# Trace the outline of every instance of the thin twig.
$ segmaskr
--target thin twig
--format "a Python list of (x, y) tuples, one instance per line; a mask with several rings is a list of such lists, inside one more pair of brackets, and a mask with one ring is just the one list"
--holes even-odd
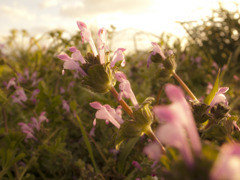
[(6, 112), (3, 106), (2, 109), (2, 114), (4, 122), (5, 129), (5, 133), (8, 134), (8, 127), (7, 123)]
[(157, 142), (160, 146), (162, 153), (165, 154), (166, 152), (165, 148), (159, 140), (155, 135), (151, 128), (152, 127), (148, 128), (148, 129), (145, 133), (147, 136), (155, 142)]
[(162, 85), (159, 90), (156, 98), (156, 104), (159, 104), (160, 98), (162, 93), (163, 87), (163, 85)]
[(193, 100), (199, 102), (199, 101), (196, 97), (188, 87), (183, 81), (176, 73), (177, 72), (172, 72), (172, 73), (174, 77), (184, 89)]

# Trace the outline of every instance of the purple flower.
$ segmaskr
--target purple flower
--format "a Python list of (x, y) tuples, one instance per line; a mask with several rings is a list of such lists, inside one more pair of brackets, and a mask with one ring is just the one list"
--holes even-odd
[(225, 93), (230, 89), (227, 87), (222, 87), (220, 88), (219, 88), (211, 102), (210, 105), (209, 109), (210, 109), (215, 105), (219, 103), (225, 103), (223, 104), (228, 105), (228, 102), (225, 95), (223, 94)]
[(120, 82), (119, 87), (120, 92), (119, 95), (119, 100), (123, 99), (121, 98), (124, 97), (130, 99), (133, 104), (137, 109), (138, 107), (138, 102), (131, 88), (131, 84), (130, 83), (127, 79), (124, 73), (119, 71), (115, 73), (115, 78)]
[(115, 66), (116, 62), (121, 61), (122, 61), (121, 66), (124, 67), (126, 63), (124, 54), (122, 53), (127, 49), (123, 48), (118, 48), (114, 53), (112, 60), (110, 64), (110, 67), (113, 68)]
[(182, 91), (179, 87), (167, 83), (165, 90), (167, 95), (172, 102), (172, 104), (167, 106), (154, 106), (153, 111), (160, 121), (166, 123), (160, 127), (156, 133), (161, 142), (168, 145), (178, 148), (182, 155), (186, 163), (189, 167), (193, 167), (193, 160), (190, 147), (188, 142), (190, 142), (192, 148), (196, 155), (199, 155), (201, 152), (201, 145), (200, 140), (195, 123), (190, 107), (186, 100)]
[(162, 51), (160, 47), (156, 42), (152, 42), (153, 50), (150, 54), (147, 61), (147, 66), (148, 68), (151, 62), (151, 56), (156, 54), (156, 53), (160, 54), (163, 59), (166, 59), (166, 57)]
[(140, 164), (136, 161), (132, 161), (132, 165), (141, 171), (142, 171), (142, 168)]
[(235, 143), (233, 144), (227, 144), (223, 145), (221, 149), (217, 159), (214, 164), (212, 170), (211, 168), (210, 176), (211, 180), (222, 180), (226, 179), (231, 180), (235, 180), (240, 179), (240, 170), (239, 172), (240, 166), (240, 144)]
[(37, 140), (35, 136), (34, 135), (34, 131), (31, 125), (30, 124), (26, 124), (26, 123), (21, 122), (17, 124), (22, 127), (21, 128), (22, 133), (26, 134), (25, 141), (26, 142), (29, 140), (27, 139), (32, 139)]
[(32, 124), (30, 124), (34, 127), (32, 128), (36, 128), (39, 132), (41, 124), (45, 121), (48, 122), (49, 121), (46, 116), (45, 117), (46, 112), (42, 112), (38, 118), (37, 119), (34, 117), (31, 118), (32, 122)]
[(105, 28), (101, 28), (100, 30), (99, 28), (98, 34), (97, 45), (98, 43), (98, 48), (100, 63), (103, 64), (105, 63), (105, 48), (107, 47), (106, 42), (106, 34), (107, 32)]
[(80, 66), (78, 62), (76, 61), (80, 61), (83, 65), (85, 62), (85, 61), (80, 52), (81, 51), (79, 51), (74, 47), (72, 47), (68, 49), (72, 52), (73, 52), (71, 57), (70, 57), (66, 54), (61, 54), (57, 56), (60, 59), (64, 61), (62, 74), (64, 74), (64, 69), (73, 70), (77, 70), (82, 74), (80, 75), (85, 76), (87, 75), (84, 71)]
[(40, 90), (39, 89), (35, 89), (32, 93), (32, 95), (30, 99), (33, 103), (36, 103), (36, 97), (38, 93), (39, 95)]
[(8, 89), (12, 86), (14, 86), (14, 88), (17, 88), (16, 81), (15, 83), (16, 78), (14, 77), (10, 79), (6, 87)]
[(17, 86), (19, 87), (15, 87), (17, 88), (15, 92), (12, 96), (13, 101), (14, 103), (18, 103), (22, 105), (24, 104), (22, 103), (27, 101), (27, 97), (23, 89), (24, 88)]
[(80, 29), (81, 33), (82, 42), (84, 43), (86, 41), (88, 42), (93, 52), (94, 56), (97, 56), (98, 54), (96, 47), (92, 38), (90, 30), (88, 29), (86, 24), (84, 22), (78, 21), (77, 22), (78, 28)]
[(32, 139), (37, 140), (35, 136), (34, 135), (34, 130), (35, 128), (38, 132), (40, 129), (41, 125), (44, 121), (48, 122), (48, 120), (46, 116), (45, 117), (46, 112), (42, 112), (38, 118), (32, 117), (31, 118), (31, 123), (25, 123), (21, 122), (17, 124), (20, 126), (21, 126), (22, 133), (26, 134), (25, 141), (29, 140), (27, 139)]
[[(94, 56), (96, 57), (99, 55), (100, 64), (105, 64), (105, 50), (108, 50), (108, 47), (106, 43), (107, 30), (104, 28), (99, 29), (98, 34), (97, 43), (98, 47), (97, 49), (95, 45), (90, 31), (85, 23), (80, 21), (77, 21), (78, 28), (80, 29), (81, 39), (82, 37), (82, 42), (88, 42), (92, 50)], [(85, 64), (86, 62), (79, 50), (78, 50), (74, 47), (73, 47), (69, 49), (72, 53), (71, 57), (70, 57), (66, 54), (61, 54), (57, 56), (61, 60), (65, 61), (63, 67), (62, 74), (64, 74), (64, 69), (74, 70), (78, 70), (82, 75), (82, 76), (86, 76), (87, 75), (80, 66), (78, 62), (78, 60), (81, 64)], [(124, 66), (125, 64), (125, 59), (123, 54), (124, 48), (120, 48), (115, 51), (111, 64), (110, 65), (112, 69), (116, 62), (122, 60), (122, 61), (121, 65)]]
[[(115, 109), (114, 109), (109, 105), (107, 104), (103, 105), (98, 102), (94, 102), (90, 103), (90, 106), (93, 107), (93, 108), (98, 110), (95, 115), (96, 119), (101, 119), (111, 122), (115, 127), (120, 128), (120, 126), (123, 122), (122, 118), (119, 116)], [(96, 120), (95, 119), (94, 122), (94, 126), (96, 122)]]
[(149, 159), (159, 161), (160, 155), (161, 157), (161, 152), (162, 152), (160, 147), (159, 144), (155, 143), (150, 143), (149, 145), (144, 148), (143, 153), (144, 151), (145, 155), (146, 153)]
[(70, 107), (67, 102), (66, 100), (62, 100), (62, 108), (66, 110), (68, 112), (70, 112)]

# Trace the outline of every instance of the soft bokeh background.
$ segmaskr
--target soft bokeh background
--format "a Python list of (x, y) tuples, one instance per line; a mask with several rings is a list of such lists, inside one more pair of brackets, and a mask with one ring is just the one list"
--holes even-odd
[[(211, 15), (211, 8), (218, 8), (218, 0), (180, 0), (182, 1), (174, 0), (130, 0), (67, 0), (36, 0), (32, 1), (28, 0), (23, 0), (19, 1), (15, 0), (0, 0), (0, 17), (1, 29), (0, 36), (2, 37), (7, 35), (10, 29), (25, 29), (33, 35), (39, 35), (49, 30), (60, 29), (67, 30), (69, 33), (77, 31), (76, 21), (79, 20), (86, 22), (92, 29), (97, 29), (101, 27), (109, 28), (113, 24), (116, 28), (116, 33), (113, 41), (118, 42), (113, 44), (114, 49), (120, 46), (125, 47), (130, 51), (133, 50), (133, 38), (141, 43), (137, 48), (144, 49), (151, 46), (149, 42), (157, 38), (153, 35), (159, 35), (164, 32), (168, 32), (181, 37), (185, 35), (184, 29), (176, 22), (181, 21), (193, 21), (201, 19), (208, 15)], [(234, 10), (236, 7), (233, 0), (221, 0), (223, 6), (230, 10)]]

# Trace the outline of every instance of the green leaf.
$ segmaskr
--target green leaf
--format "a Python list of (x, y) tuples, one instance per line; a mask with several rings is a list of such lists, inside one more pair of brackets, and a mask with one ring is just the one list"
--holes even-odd
[(71, 101), (69, 104), (71, 109), (74, 111), (77, 109), (77, 105), (76, 101)]
[(135, 138), (133, 138), (129, 140), (121, 151), (121, 152), (118, 159), (119, 159), (118, 164), (117, 163), (119, 173), (125, 174), (124, 173), (124, 169), (126, 162), (126, 160), (129, 155), (133, 149), (135, 145), (138, 141), (141, 138), (139, 137)]
[(93, 164), (94, 168), (96, 172), (99, 172), (99, 170), (95, 161), (91, 145), (86, 132), (83, 125), (81, 120), (77, 114), (76, 115), (77, 121), (78, 121), (81, 132), (85, 143), (89, 154), (91, 160)]
[(215, 125), (210, 126), (207, 130), (203, 132), (202, 137), (203, 139), (214, 140), (215, 140), (221, 143), (224, 141), (225, 141), (227, 133), (227, 132), (226, 128), (218, 124), (213, 124)]
[(217, 77), (212, 90), (209, 95), (205, 98), (204, 102), (208, 105), (210, 105), (210, 104), (214, 97), (217, 91), (218, 91), (220, 79), (219, 76), (220, 78), (220, 71), (219, 69)]

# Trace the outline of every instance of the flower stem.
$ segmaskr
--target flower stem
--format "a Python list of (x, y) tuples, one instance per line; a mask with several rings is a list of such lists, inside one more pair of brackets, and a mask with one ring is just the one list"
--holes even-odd
[(153, 141), (158, 143), (160, 147), (163, 154), (167, 153), (166, 152), (165, 148), (159, 140), (155, 135), (151, 128), (152, 127), (148, 128), (145, 132), (146, 135)]
[(115, 98), (119, 103), (127, 114), (132, 117), (133, 115), (133, 111), (132, 110), (122, 98), (120, 101), (118, 97), (119, 95), (115, 88), (113, 87), (112, 86), (110, 90), (111, 92)]
[(199, 101), (196, 97), (188, 87), (183, 81), (176, 73), (177, 72), (172, 72), (172, 74), (174, 77), (184, 89), (193, 100), (199, 102)]
[(158, 92), (156, 99), (156, 104), (158, 104), (159, 103), (162, 92), (163, 88), (163, 86), (162, 84)]
[(3, 106), (2, 108), (2, 116), (4, 121), (5, 133), (8, 134), (8, 126), (7, 121), (6, 112)]

